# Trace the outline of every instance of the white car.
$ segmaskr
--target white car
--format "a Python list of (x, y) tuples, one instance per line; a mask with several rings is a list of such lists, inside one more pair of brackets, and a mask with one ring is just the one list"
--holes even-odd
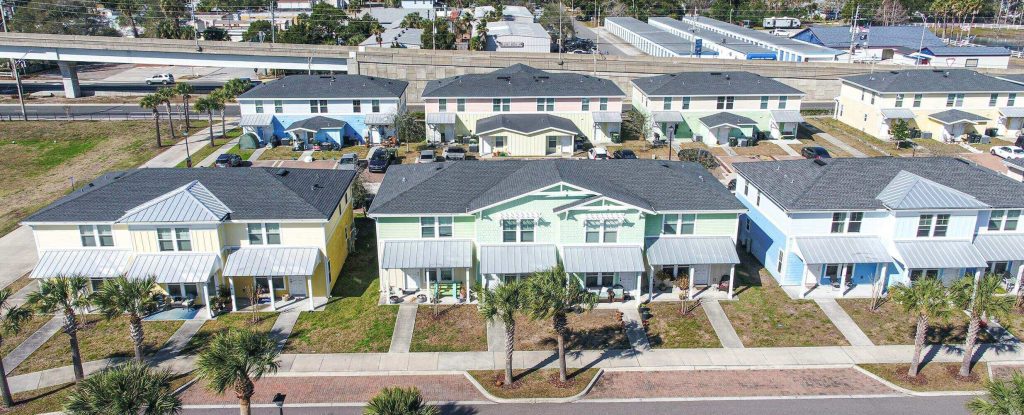
[(159, 84), (166, 85), (175, 83), (173, 75), (169, 73), (164, 73), (160, 74), (157, 74), (150, 77), (145, 80), (147, 85)]
[(608, 157), (607, 149), (603, 147), (592, 147), (588, 152), (588, 159), (597, 160), (606, 160), (610, 157)]
[(788, 37), (790, 36), (790, 32), (786, 30), (782, 29), (774, 29), (769, 32), (771, 35), (783, 37)]
[(1024, 158), (1024, 149), (1014, 146), (999, 146), (991, 148), (990, 153), (993, 155), (1000, 157), (1004, 159), (1015, 159)]

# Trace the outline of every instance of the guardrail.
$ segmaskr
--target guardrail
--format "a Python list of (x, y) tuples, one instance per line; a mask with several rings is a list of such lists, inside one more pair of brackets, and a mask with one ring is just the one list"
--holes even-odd
[[(32, 112), (27, 113), (28, 121), (114, 121), (153, 120), (152, 112), (111, 112), (82, 114), (66, 113), (56, 113), (50, 112), (46, 113)], [(11, 122), (24, 121), (20, 113), (12, 113), (10, 114), (0, 114), (0, 122)], [(190, 113), (191, 119), (201, 119), (205, 120), (206, 114)], [(183, 113), (175, 113), (173, 114), (177, 121), (182, 119)], [(167, 113), (161, 113), (161, 118), (162, 122), (166, 122), (167, 118)]]

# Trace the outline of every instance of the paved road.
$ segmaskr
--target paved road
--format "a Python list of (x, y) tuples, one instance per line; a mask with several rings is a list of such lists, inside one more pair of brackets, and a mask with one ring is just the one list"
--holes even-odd
[[(158, 89), (162, 85), (147, 85), (143, 82), (122, 82), (100, 81), (80, 81), (80, 86), (83, 93), (87, 95), (92, 92), (102, 91), (107, 92), (152, 92)], [(27, 93), (43, 91), (53, 91), (63, 95), (63, 83), (59, 80), (25, 80), (23, 84), (23, 90)], [(198, 93), (208, 92), (222, 85), (221, 81), (188, 81)], [(16, 83), (10, 80), (0, 81), (0, 94), (17, 94)]]
[[(854, 398), (802, 399), (675, 402), (632, 402), (626, 403), (582, 402), (567, 404), (491, 404), (446, 406), (442, 408), (442, 414), (517, 415), (527, 414), (542, 415), (638, 414), (659, 415), (694, 414), (709, 415), (816, 415), (820, 414), (841, 415), (886, 415), (893, 414), (960, 415), (969, 413), (964, 409), (964, 404), (970, 397), (894, 397), (890, 398)], [(286, 405), (283, 414), (290, 415), (362, 414), (362, 408), (358, 406), (340, 407), (312, 407), (290, 408)], [(183, 415), (232, 415), (238, 413), (238, 408), (220, 408), (184, 409)], [(261, 407), (253, 409), (253, 415), (279, 415), (278, 408)]]
[[(588, 27), (581, 22), (574, 20), (573, 25), (576, 32), (576, 36), (580, 38), (590, 39), (596, 42), (599, 40), (596, 32), (592, 29)], [(606, 52), (610, 55), (623, 56), (629, 56), (629, 54), (614, 45), (610, 43), (610, 39), (606, 38), (603, 34), (600, 39), (600, 43), (599, 47), (603, 54)]]
[[(71, 105), (53, 104), (31, 104), (26, 106), (26, 111), (30, 119), (40, 118), (45, 119), (66, 118), (71, 114), (72, 118), (95, 119), (124, 119), (128, 117), (135, 119), (151, 119), (151, 111), (140, 107), (135, 104), (75, 104)], [(0, 118), (6, 119), (11, 118), (17, 119), (21, 114), (20, 106), (16, 104), (0, 104)], [(226, 107), (226, 116), (235, 117), (239, 116), (239, 107), (235, 104), (231, 104)], [(180, 111), (180, 105), (172, 106), (176, 111)]]

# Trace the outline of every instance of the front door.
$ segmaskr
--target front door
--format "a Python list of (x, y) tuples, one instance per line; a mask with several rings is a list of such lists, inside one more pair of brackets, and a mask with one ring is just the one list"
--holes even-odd
[(416, 269), (411, 270), (404, 270), (405, 280), (405, 291), (414, 291), (419, 289), (420, 287), (419, 281), (420, 277), (420, 270)]
[(307, 295), (307, 288), (306, 277), (302, 276), (289, 276), (288, 279), (289, 290), (289, 294), (294, 297), (305, 296)]

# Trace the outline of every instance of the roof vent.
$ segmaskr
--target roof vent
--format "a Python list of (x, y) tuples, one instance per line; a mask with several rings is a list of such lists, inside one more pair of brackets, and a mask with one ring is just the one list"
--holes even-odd
[(825, 166), (828, 164), (824, 159), (820, 158), (817, 158), (813, 160), (815, 164), (821, 166)]
[(282, 177), (287, 175), (288, 174), (288, 170), (286, 169), (279, 169), (274, 172), (275, 175), (280, 176)]
[(717, 75), (722, 75), (722, 73), (720, 72), (710, 72), (710, 75), (716, 76)]
[(316, 191), (314, 190), (321, 189), (324, 187), (322, 185), (318, 183), (314, 183), (311, 187), (311, 190)]
[(895, 75), (900, 73), (897, 71), (890, 71), (890, 73)]
[(949, 77), (950, 73), (951, 72), (945, 71), (943, 74), (944, 77)]

